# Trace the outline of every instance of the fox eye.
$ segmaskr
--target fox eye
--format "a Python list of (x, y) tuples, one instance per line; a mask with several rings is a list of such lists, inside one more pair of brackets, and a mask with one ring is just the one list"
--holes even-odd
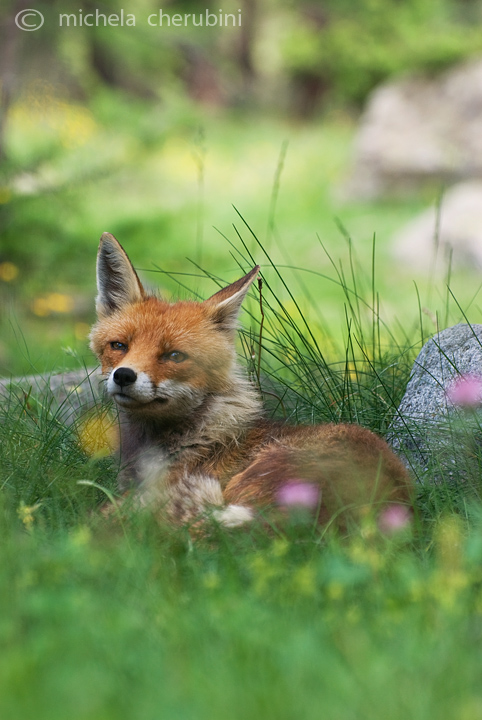
[(110, 345), (113, 350), (122, 351), (127, 351), (128, 347), (127, 345), (121, 342), (117, 341), (114, 341), (110, 342)]
[(186, 360), (188, 356), (186, 354), (179, 351), (171, 351), (173, 352), (164, 353), (161, 358), (164, 361), (169, 361), (177, 363), (180, 363)]

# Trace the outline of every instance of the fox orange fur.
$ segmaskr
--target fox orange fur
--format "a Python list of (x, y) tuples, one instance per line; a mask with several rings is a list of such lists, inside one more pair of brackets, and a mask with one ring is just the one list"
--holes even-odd
[(243, 299), (257, 275), (259, 267), (204, 301), (180, 301), (171, 303), (145, 291), (125, 251), (113, 236), (104, 232), (100, 242), (97, 264), (98, 295), (96, 304), (98, 319), (91, 332), (91, 346), (101, 362), (108, 393), (119, 406), (122, 469), (119, 483), (122, 490), (135, 486), (141, 504), (152, 505), (174, 522), (192, 522), (209, 512), (223, 525), (234, 526), (251, 520), (257, 513), (275, 505), (281, 487), (293, 480), (316, 484), (320, 489), (319, 522), (355, 514), (374, 504), (410, 502), (410, 479), (403, 465), (382, 439), (361, 426), (346, 424), (299, 426), (269, 421), (264, 415), (259, 395), (237, 365), (235, 346), (237, 319)]

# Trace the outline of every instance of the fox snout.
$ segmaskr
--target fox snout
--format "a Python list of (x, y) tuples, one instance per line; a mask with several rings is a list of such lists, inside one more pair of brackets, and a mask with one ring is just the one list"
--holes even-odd
[(139, 404), (143, 404), (151, 402), (156, 399), (156, 388), (154, 384), (146, 373), (140, 372), (131, 367), (125, 366), (120, 366), (111, 370), (107, 380), (107, 391), (119, 405), (129, 407)]
[(202, 389), (192, 387), (190, 383), (171, 379), (165, 379), (157, 382), (146, 372), (127, 366), (120, 366), (111, 370), (106, 382), (107, 392), (124, 411), (136, 413), (141, 413), (162, 418), (185, 416), (192, 412), (203, 402), (205, 395)]
[(114, 371), (112, 376), (113, 382), (121, 388), (131, 385), (135, 383), (137, 379), (137, 373), (132, 369), (128, 367), (120, 367)]

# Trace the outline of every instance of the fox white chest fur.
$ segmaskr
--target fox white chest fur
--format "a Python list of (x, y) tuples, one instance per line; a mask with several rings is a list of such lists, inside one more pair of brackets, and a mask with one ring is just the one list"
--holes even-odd
[(185, 301), (169, 303), (145, 291), (124, 250), (113, 236), (105, 232), (101, 239), (97, 265), (98, 298), (97, 305), (98, 321), (91, 332), (91, 346), (101, 361), (108, 392), (119, 408), (123, 470), (120, 477), (121, 490), (133, 486), (142, 502), (174, 521), (189, 522), (208, 512), (225, 525), (235, 525), (251, 519), (258, 510), (271, 506), (281, 485), (294, 478), (318, 484), (322, 490), (319, 521), (325, 521), (348, 505), (362, 507), (368, 502), (408, 502), (410, 482), (403, 466), (382, 440), (369, 431), (354, 425), (328, 425), (300, 427), (268, 422), (264, 417), (259, 396), (236, 365), (235, 341), (237, 318), (242, 302), (258, 272), (259, 267), (203, 302)]

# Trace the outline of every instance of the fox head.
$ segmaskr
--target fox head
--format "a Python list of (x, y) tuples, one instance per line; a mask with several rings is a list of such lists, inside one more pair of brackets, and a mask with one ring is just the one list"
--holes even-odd
[(145, 291), (126, 253), (116, 239), (108, 232), (101, 237), (97, 261), (97, 279), (98, 295), (96, 301), (98, 320), (91, 331), (91, 348), (98, 357), (107, 380), (107, 392), (124, 411), (167, 419), (187, 417), (210, 396), (226, 393), (232, 390), (235, 364), (235, 334), (238, 314), (244, 297), (259, 271), (258, 265), (245, 276), (202, 302), (190, 301), (167, 302)]

